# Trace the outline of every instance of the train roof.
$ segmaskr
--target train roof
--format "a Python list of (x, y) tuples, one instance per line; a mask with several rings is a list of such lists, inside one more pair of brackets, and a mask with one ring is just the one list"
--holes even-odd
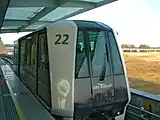
[[(107, 25), (103, 23), (94, 21), (80, 20), (64, 20), (60, 21), (52, 24), (54, 25), (58, 23), (60, 24), (64, 22), (67, 24), (71, 24), (70, 23), (69, 21), (73, 21), (77, 26), (78, 28), (83, 29), (94, 29), (103, 30), (112, 31), (112, 28)], [(47, 27), (47, 26), (39, 30), (37, 30), (33, 32), (18, 39), (18, 40), (23, 39), (30, 36), (30, 35), (41, 32), (46, 31)]]
[(91, 21), (81, 20), (73, 20), (78, 27), (79, 28), (80, 28), (84, 29), (82, 28), (87, 29), (85, 28), (94, 29), (92, 28), (96, 29), (107, 30), (111, 31), (112, 30), (110, 26), (109, 28), (109, 26), (104, 24), (100, 22)]

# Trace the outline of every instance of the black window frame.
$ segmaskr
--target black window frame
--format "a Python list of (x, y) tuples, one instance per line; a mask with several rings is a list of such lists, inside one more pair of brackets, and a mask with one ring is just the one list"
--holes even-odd
[[(19, 38), (17, 42), (18, 46), (18, 72), (17, 74), (26, 87), (27, 87), (34, 96), (38, 98), (38, 100), (43, 104), (41, 105), (45, 105), (43, 106), (48, 109), (49, 106), (50, 108), (52, 104), (51, 97), (52, 97), (51, 94), (51, 84), (50, 75), (49, 58), (48, 43), (47, 32), (47, 28), (43, 28), (45, 29), (42, 29), (38, 31), (31, 33), (23, 37)], [(27, 39), (26, 38), (31, 36), (35, 36), (36, 42), (36, 79), (35, 77), (36, 81), (36, 92), (34, 93), (30, 88), (30, 86), (28, 86), (23, 78), (20, 73), (21, 61), (21, 42), (24, 41), (24, 43)], [(38, 95), (38, 59), (39, 55), (38, 57), (39, 53), (38, 54), (39, 50), (39, 44), (38, 35), (43, 33), (44, 33), (45, 33), (46, 45), (47, 45), (48, 61), (49, 61), (48, 64), (49, 74), (48, 72), (49, 78), (49, 93), (48, 93), (50, 97), (50, 99), (49, 104), (46, 103), (49, 103), (45, 101), (42, 97)]]
[[(108, 38), (109, 43), (109, 47), (111, 56), (111, 60), (112, 70), (113, 75), (124, 75), (124, 66), (122, 62), (122, 57), (121, 59), (120, 51), (116, 40), (115, 33), (114, 35), (113, 31), (106, 31), (108, 32), (106, 33)], [(114, 72), (114, 68), (115, 70), (114, 66), (113, 57), (114, 59), (113, 54), (113, 52), (111, 48), (111, 41), (109, 37), (109, 32), (113, 35), (114, 40), (115, 44), (115, 46), (117, 49), (118, 55), (122, 69), (122, 73), (117, 73), (119, 74), (115, 73)]]
[[(78, 39), (79, 35), (79, 31), (83, 31), (82, 32), (84, 36), (83, 47), (84, 45), (84, 53), (86, 58), (87, 56), (87, 65), (89, 65), (88, 62), (87, 51), (86, 53), (87, 49), (86, 45), (87, 47), (86, 43), (87, 44), (85, 40), (86, 36), (84, 31), (83, 30), (85, 29), (77, 29), (77, 33), (76, 46), (77, 48)], [(75, 72), (74, 76), (75, 74), (74, 78), (77, 79), (86, 78), (90, 78), (89, 66), (87, 66), (88, 68), (87, 67), (88, 71), (88, 75), (87, 76), (79, 77), (78, 78), (78, 74), (76, 77), (76, 66), (77, 52), (75, 48), (75, 69), (74, 74)], [(78, 71), (78, 73), (79, 73), (79, 72)]]
[[(50, 73), (50, 69), (49, 62), (50, 64), (49, 57), (48, 42), (47, 33), (47, 29), (43, 29), (43, 30), (38, 32), (37, 35), (37, 40), (38, 38), (37, 43), (37, 49), (36, 53), (37, 57), (36, 64), (37, 62), (36, 66), (37, 70), (36, 68), (37, 76), (37, 88), (36, 93), (38, 96), (40, 98), (44, 101), (45, 105), (49, 106), (50, 108), (52, 104), (51, 97), (52, 97), (51, 94), (51, 84)], [(50, 98), (49, 102), (44, 99), (43, 98), (38, 92), (38, 85), (39, 87), (38, 83), (38, 79), (39, 75), (38, 77), (38, 71), (40, 63), (39, 56), (40, 58), (39, 53), (39, 49), (40, 45), (39, 41), (40, 43), (39, 36), (41, 34), (45, 34), (46, 47), (46, 51), (48, 55), (47, 58), (48, 56), (48, 76), (47, 76), (49, 79), (49, 87), (48, 85), (49, 89), (49, 100)]]
[[(108, 56), (107, 54), (108, 59), (110, 74), (105, 75), (105, 77), (108, 77), (113, 75), (113, 70), (112, 68), (113, 64), (112, 66), (111, 56), (112, 58), (110, 50), (109, 39), (108, 35), (106, 36), (105, 32), (107, 32), (107, 34), (110, 30), (99, 29), (97, 28), (98, 29), (94, 28), (95, 29), (89, 28), (78, 28), (77, 33), (76, 45), (77, 45), (78, 39), (78, 35), (79, 31), (83, 31), (84, 35), (84, 40), (85, 38), (84, 43), (85, 53), (87, 58), (88, 72), (89, 76), (87, 77), (77, 77), (79, 76), (75, 77), (77, 76), (73, 77), (76, 79), (89, 78), (97, 78), (101, 76), (93, 76), (93, 72), (92, 63), (91, 58), (92, 60), (91, 55), (91, 49), (88, 33), (88, 31), (93, 31), (97, 32), (104, 31), (104, 33), (106, 40), (107, 45), (106, 48), (107, 46)], [(76, 65), (76, 60), (75, 63)], [(76, 54), (76, 52), (74, 53)], [(74, 56), (76, 57), (76, 55)], [(75, 72), (76, 74), (76, 71)]]

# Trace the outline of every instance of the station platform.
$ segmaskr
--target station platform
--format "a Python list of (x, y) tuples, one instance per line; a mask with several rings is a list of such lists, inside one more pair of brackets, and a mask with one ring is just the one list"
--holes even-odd
[(0, 120), (55, 120), (54, 118), (44, 107), (35, 97), (28, 89), (23, 83), (16, 75), (10, 67), (10, 66), (5, 64), (5, 63), (1, 58), (0, 60), (0, 75), (4, 77), (6, 79), (0, 81)]

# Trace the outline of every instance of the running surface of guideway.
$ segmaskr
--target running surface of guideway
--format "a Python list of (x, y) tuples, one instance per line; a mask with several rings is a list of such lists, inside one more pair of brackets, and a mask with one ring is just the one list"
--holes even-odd
[(26, 0), (0, 0), (0, 33), (4, 33), (23, 32), (34, 31), (40, 28), (49, 24), (57, 21), (66, 19), (79, 14), (87, 11), (101, 6), (113, 2), (118, 1), (116, 0)]

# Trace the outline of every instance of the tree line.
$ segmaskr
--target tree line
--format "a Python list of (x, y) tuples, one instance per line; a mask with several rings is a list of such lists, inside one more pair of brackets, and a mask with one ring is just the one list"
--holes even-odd
[[(148, 45), (143, 44), (139, 45), (139, 47), (134, 46), (136, 45), (130, 44), (122, 44), (121, 47), (124, 48), (140, 48), (145, 49), (154, 48), (152, 47), (151, 47)], [(160, 48), (159, 46), (158, 48)]]
[(12, 44), (6, 44), (3, 46), (8, 47), (14, 47), (14, 45)]
[[(130, 44), (122, 44), (121, 47), (124, 48), (136, 48), (149, 49), (149, 48), (156, 49), (160, 49), (160, 47), (151, 47), (148, 45), (143, 44), (139, 45), (139, 47), (134, 46), (136, 45)], [(5, 44), (5, 47), (13, 47), (15, 45), (11, 44)]]

